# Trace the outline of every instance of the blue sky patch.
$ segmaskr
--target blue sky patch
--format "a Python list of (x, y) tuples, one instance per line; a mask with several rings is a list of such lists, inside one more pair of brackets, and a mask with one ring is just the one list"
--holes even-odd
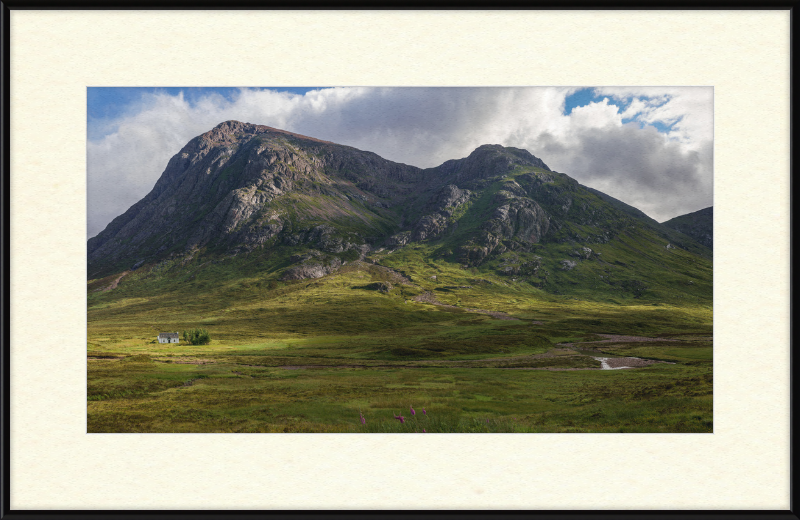
[[(582, 88), (573, 93), (565, 98), (564, 115), (570, 115), (575, 108), (589, 105), (591, 103), (598, 103), (607, 98), (609, 105), (613, 105), (617, 107), (619, 113), (623, 112), (629, 107), (634, 98), (629, 98), (621, 99), (597, 95), (594, 88)], [(638, 123), (639, 128), (644, 128), (646, 124), (651, 124), (659, 133), (668, 133), (683, 118), (681, 117), (673, 121), (657, 121), (650, 123), (641, 122), (638, 118), (639, 114), (635, 114), (632, 118), (622, 118), (622, 124), (634, 123)], [(652, 101), (654, 98), (643, 96), (637, 98), (646, 102), (651, 106), (656, 107), (668, 103), (672, 96), (665, 96), (657, 102)]]
[[(193, 107), (199, 99), (213, 93), (221, 94), (227, 101), (233, 101), (240, 90), (240, 87), (87, 87), (87, 99), (88, 117), (93, 118), (114, 118), (124, 114), (130, 106), (139, 102), (145, 94), (162, 93), (175, 96), (183, 92), (185, 100)], [(303, 95), (309, 91), (327, 87), (252, 87), (264, 90), (273, 90), (277, 92), (286, 92)]]
[(623, 111), (631, 104), (631, 99), (620, 100), (606, 96), (597, 95), (594, 88), (583, 88), (566, 97), (565, 102), (564, 115), (570, 115), (573, 109), (579, 107), (586, 106), (592, 103), (598, 103), (603, 101), (603, 99), (608, 98), (608, 104), (616, 106), (619, 112)]
[(670, 122), (656, 121), (652, 123), (651, 122), (652, 126), (656, 128), (659, 132), (663, 133), (667, 133), (671, 131), (675, 125), (683, 119), (683, 116), (682, 116)]
[[(105, 125), (91, 125), (92, 121), (112, 120), (125, 115), (140, 108), (140, 103), (145, 95), (156, 93), (162, 93), (177, 97), (182, 91), (185, 101), (191, 106), (195, 106), (200, 99), (214, 93), (218, 94), (231, 103), (239, 94), (240, 87), (87, 87), (87, 121), (89, 128), (89, 139), (98, 139), (114, 131)], [(310, 91), (328, 87), (252, 87), (264, 90), (273, 90), (277, 92), (288, 92), (294, 94), (303, 95)]]

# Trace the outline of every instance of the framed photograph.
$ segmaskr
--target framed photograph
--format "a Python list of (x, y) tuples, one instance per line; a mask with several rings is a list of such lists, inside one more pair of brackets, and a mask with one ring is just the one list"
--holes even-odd
[(8, 510), (519, 510), (789, 510), (789, 11), (33, 11), (9, 10), (11, 264), (10, 361)]

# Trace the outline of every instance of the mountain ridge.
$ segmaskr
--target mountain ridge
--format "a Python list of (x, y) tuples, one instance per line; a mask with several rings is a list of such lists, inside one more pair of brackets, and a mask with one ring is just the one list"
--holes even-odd
[(674, 248), (685, 252), (679, 262), (702, 262), (710, 258), (710, 250), (682, 232), (660, 225), (640, 211), (552, 169), (527, 150), (490, 144), (479, 146), (466, 157), (424, 169), (383, 159), (375, 153), (261, 125), (228, 120), (189, 141), (169, 162), (153, 190), (87, 242), (89, 279), (94, 279), (180, 257), (183, 266), (198, 255), (215, 255), (220, 258), (254, 255), (265, 258), (255, 269), (277, 269), (284, 281), (324, 277), (346, 264), (386, 250), (423, 246), (432, 261), (444, 261), (505, 276), (522, 277), (533, 286), (557, 294), (596, 287), (597, 274), (605, 289), (643, 296), (664, 270), (679, 273)]
[[(180, 218), (181, 209), (175, 200), (164, 200), (167, 190), (172, 190), (182, 200), (211, 212), (211, 218), (201, 219), (201, 226), (228, 234), (242, 221), (251, 217), (254, 207), (293, 190), (298, 171), (311, 177), (312, 184), (331, 174), (336, 181), (344, 181), (345, 189), (306, 190), (314, 195), (330, 196), (368, 203), (370, 212), (386, 219), (381, 210), (405, 202), (411, 191), (409, 184), (438, 190), (452, 182), (466, 182), (488, 174), (501, 172), (520, 164), (533, 164), (550, 170), (541, 160), (524, 150), (493, 145), (481, 145), (466, 158), (447, 161), (439, 167), (424, 169), (383, 159), (374, 153), (266, 126), (227, 120), (207, 132), (189, 141), (169, 162), (151, 192), (114, 220), (102, 231), (87, 242), (90, 266), (104, 255), (123, 256), (128, 242), (140, 246), (152, 235), (146, 229), (159, 221), (170, 221), (170, 232), (187, 226), (188, 222)], [(226, 192), (213, 208), (208, 208), (208, 203), (198, 200), (197, 188), (220, 194), (218, 185), (225, 185)], [(283, 142), (285, 146), (269, 147), (284, 138), (310, 145), (315, 156), (299, 157), (296, 148), (289, 142)], [(211, 238), (210, 234), (193, 230), (186, 249), (206, 244)], [(225, 183), (231, 165), (238, 167), (240, 183)], [(145, 257), (156, 255), (172, 247), (162, 241), (158, 248), (144, 252)], [(262, 243), (271, 232), (255, 237), (244, 237), (245, 242)], [(267, 137), (270, 142), (261, 141), (254, 151), (251, 142), (260, 137)], [(278, 175), (259, 175), (259, 166), (263, 171), (270, 169)], [(353, 210), (352, 204), (344, 203), (344, 211)], [(240, 164), (231, 156), (240, 156), (247, 151), (247, 157), (238, 157)], [(212, 175), (213, 183), (204, 178), (202, 174)], [(448, 177), (448, 184), (440, 182), (442, 177)], [(198, 220), (196, 213), (192, 215), (192, 223)]]

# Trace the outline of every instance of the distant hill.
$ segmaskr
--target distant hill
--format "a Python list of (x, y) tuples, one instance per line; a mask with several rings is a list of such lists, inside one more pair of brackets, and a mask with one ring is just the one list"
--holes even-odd
[[(654, 219), (650, 217), (640, 210), (604, 193), (589, 187), (584, 188), (595, 194), (616, 208), (638, 219), (647, 225), (661, 236), (667, 239), (672, 243), (687, 250), (704, 257), (711, 258), (711, 244), (699, 241), (697, 238), (685, 233), (680, 229), (659, 223)], [(705, 247), (698, 247), (699, 244)]]
[(673, 229), (691, 237), (699, 243), (713, 250), (713, 207), (709, 207), (697, 211), (676, 217), (662, 223), (663, 226)]

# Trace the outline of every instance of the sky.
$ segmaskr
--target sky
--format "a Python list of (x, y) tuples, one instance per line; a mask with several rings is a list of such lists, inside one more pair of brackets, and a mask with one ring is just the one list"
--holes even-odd
[(498, 144), (526, 149), (553, 169), (640, 209), (659, 222), (713, 205), (713, 87), (451, 87), (274, 87), (88, 87), (87, 92), (87, 135), (88, 237), (94, 236), (151, 190), (170, 160), (189, 140), (230, 119), (269, 126), (373, 152), (390, 160), (424, 168), (436, 166), (447, 160), (465, 157), (481, 144)]

